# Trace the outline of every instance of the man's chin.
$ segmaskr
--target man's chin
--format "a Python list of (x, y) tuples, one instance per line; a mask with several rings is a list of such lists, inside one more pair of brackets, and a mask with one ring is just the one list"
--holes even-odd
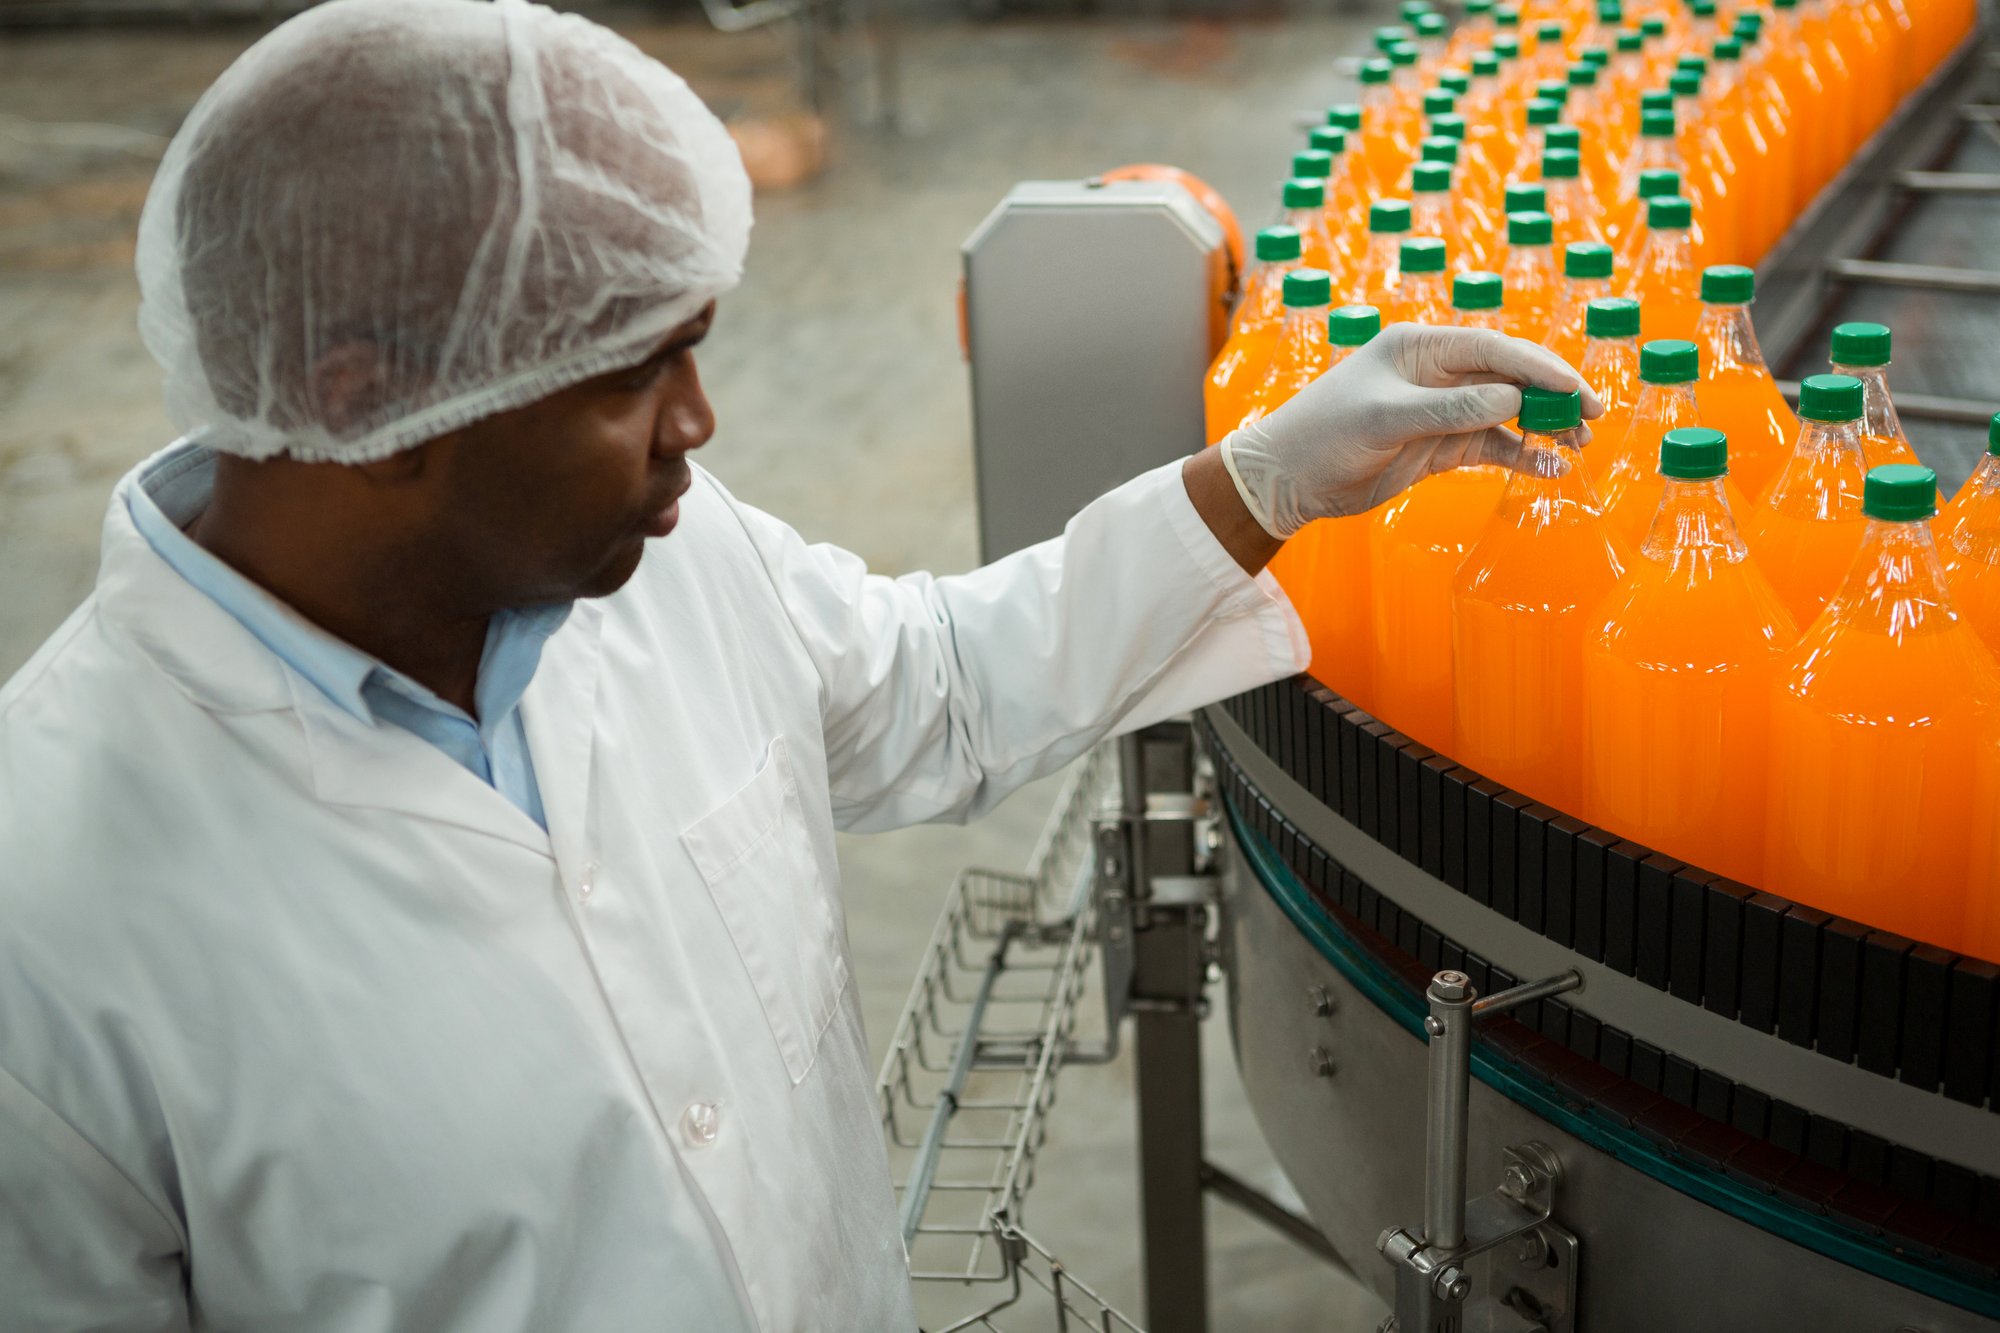
[(647, 538), (638, 537), (623, 545), (587, 579), (576, 595), (581, 598), (599, 598), (611, 595), (621, 589), (635, 574), (644, 556)]

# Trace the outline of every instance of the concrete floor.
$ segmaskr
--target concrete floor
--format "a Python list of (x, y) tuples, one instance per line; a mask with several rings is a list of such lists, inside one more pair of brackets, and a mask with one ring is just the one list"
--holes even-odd
[[(908, 32), (903, 51), (905, 133), (891, 140), (855, 131), (836, 136), (832, 169), (812, 185), (760, 198), (746, 284), (728, 300), (701, 361), (721, 425), (703, 460), (741, 496), (786, 518), (810, 537), (849, 546), (882, 571), (969, 568), (976, 552), (967, 399), (953, 313), (959, 243), (1016, 179), (1083, 175), (1129, 161), (1176, 162), (1217, 186), (1254, 227), (1296, 138), (1292, 114), (1337, 99), (1333, 57), (1358, 47), (1362, 19), (1315, 17), (1251, 22), (1010, 20), (979, 27), (945, 23)], [(136, 337), (131, 235), (155, 159), (194, 97), (257, 32), (237, 28), (60, 33), (0, 38), (0, 678), (13, 671), (91, 587), (101, 510), (116, 478), (169, 438), (154, 367)], [(1021, 865), (1053, 793), (1044, 783), (973, 829), (925, 828), (842, 843), (857, 974), (872, 1037), (886, 1041), (945, 887), (962, 864)], [(1130, 1059), (1067, 1072), (1031, 1209), (1032, 1228), (1124, 1311), (1139, 1315)], [(1383, 1311), (1373, 1298), (1226, 1206), (1210, 1205), (1215, 1329), (1372, 1330)], [(771, 33), (724, 38), (699, 26), (630, 20), (619, 25), (679, 70), (725, 114), (766, 110), (786, 99), (788, 47)], [(1251, 1181), (1283, 1189), (1237, 1085), (1220, 1017), (1207, 1028), (1209, 1153)], [(948, 1290), (923, 1296), (932, 1327), (966, 1307), (966, 1293)], [(1047, 1318), (1008, 1317), (1005, 1328), (1051, 1328)]]

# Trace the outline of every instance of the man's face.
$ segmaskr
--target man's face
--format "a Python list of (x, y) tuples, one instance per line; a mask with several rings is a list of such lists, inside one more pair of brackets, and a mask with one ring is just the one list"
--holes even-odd
[(482, 583), (476, 594), (498, 608), (603, 596), (620, 588), (636, 571), (647, 539), (667, 536), (678, 520), (678, 499), (692, 482), (686, 454), (711, 438), (716, 422), (695, 368), (694, 347), (704, 339), (716, 312), (713, 303), (668, 334), (648, 359), (633, 368), (599, 376), (431, 443), (425, 468), (438, 467), (430, 487), (437, 533)]

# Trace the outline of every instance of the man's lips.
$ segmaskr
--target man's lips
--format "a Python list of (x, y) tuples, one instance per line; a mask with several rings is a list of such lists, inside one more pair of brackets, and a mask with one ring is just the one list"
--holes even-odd
[(685, 472), (667, 496), (663, 504), (656, 508), (642, 526), (642, 532), (650, 539), (669, 535), (677, 525), (679, 516), (678, 501), (691, 488), (691, 477)]

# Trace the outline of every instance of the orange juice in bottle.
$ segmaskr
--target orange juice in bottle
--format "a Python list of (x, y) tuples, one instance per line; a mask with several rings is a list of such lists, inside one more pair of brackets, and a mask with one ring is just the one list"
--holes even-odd
[(1324, 216), (1325, 180), (1317, 177), (1294, 177), (1285, 181), (1282, 188), (1283, 222), (1301, 232), (1302, 262), (1307, 266), (1329, 270), (1334, 257), (1334, 249)]
[(1239, 425), (1267, 416), (1328, 368), (1332, 362), (1328, 334), (1331, 305), (1331, 277), (1323, 269), (1303, 267), (1287, 273), (1283, 281), (1284, 316), (1273, 345), (1270, 362)]
[(1538, 342), (1547, 336), (1552, 310), (1562, 283), (1553, 255), (1553, 221), (1546, 212), (1511, 212), (1507, 219), (1507, 251), (1501, 273), (1506, 285), (1508, 330), (1517, 336)]
[(1836, 326), (1831, 337), (1831, 372), (1851, 376), (1863, 382), (1864, 412), (1862, 427), (1862, 449), (1869, 467), (1893, 463), (1919, 465), (1919, 460), (1903, 430), (1886, 382), (1886, 369), (1891, 359), (1892, 333), (1884, 324), (1849, 322)]
[(1696, 393), (1699, 362), (1698, 350), (1693, 343), (1675, 340), (1655, 340), (1643, 343), (1640, 355), (1640, 390), (1622, 443), (1606, 462), (1600, 490), (1607, 524), (1623, 541), (1635, 547), (1641, 542), (1658, 508), (1663, 482), (1656, 468), (1661, 442), (1668, 432), (1700, 425), (1702, 416)]
[(1560, 123), (1562, 108), (1556, 101), (1538, 98), (1528, 102), (1525, 111), (1525, 131), (1520, 134), (1511, 166), (1506, 175), (1506, 180), (1527, 182), (1539, 180), (1541, 160), (1546, 147), (1546, 130)]
[(1643, 338), (1692, 340), (1700, 317), (1699, 277), (1690, 230), (1693, 212), (1687, 198), (1658, 195), (1647, 202), (1647, 239), (1629, 279), (1628, 294), (1641, 302)]
[(2000, 652), (2000, 412), (1989, 422), (1989, 448), (1936, 524), (1939, 546), (1944, 560), (1954, 601), (1963, 615), (1992, 651)]
[(1866, 470), (1859, 439), (1862, 404), (1862, 385), (1850, 376), (1811, 376), (1801, 384), (1799, 437), (1785, 466), (1750, 518), (1746, 534), (1753, 553), (1799, 624), (1811, 625), (1846, 576), (1862, 537), (1862, 503)]
[(1864, 504), (1865, 532), (1836, 595), (1781, 664), (1773, 705), (1766, 886), (1771, 892), (1889, 931), (1950, 948), (1962, 947), (1969, 917), (1967, 830), (1973, 825), (1974, 740), (2000, 696), (1992, 657), (1954, 608), (1929, 525), (1936, 501), (1936, 476), (1927, 468), (1890, 464), (1868, 474)]
[(1798, 420), (1782, 396), (1764, 360), (1749, 313), (1755, 294), (1755, 273), (1742, 266), (1710, 266), (1701, 278), (1702, 313), (1696, 339), (1702, 351), (1703, 377), (1700, 392), (1705, 423), (1723, 430), (1730, 438), (1731, 473), (1746, 496), (1758, 501), (1786, 462), (1799, 429)]
[(1714, 77), (1717, 82), (1716, 123), (1727, 139), (1731, 155), (1755, 188), (1747, 187), (1740, 193), (1739, 238), (1746, 260), (1761, 258), (1789, 225), (1791, 157), (1776, 146), (1762, 108), (1756, 101), (1756, 88), (1744, 69), (1742, 40), (1732, 37), (1715, 43)]
[(1639, 177), (1636, 200), (1638, 223), (1618, 236), (1613, 242), (1617, 257), (1618, 273), (1628, 276), (1635, 271), (1650, 233), (1645, 225), (1645, 211), (1654, 197), (1679, 195), (1680, 189), (1679, 172), (1670, 169), (1659, 168), (1644, 170)]
[(1393, 312), (1401, 303), (1400, 246), (1411, 230), (1412, 210), (1409, 202), (1399, 199), (1378, 200), (1370, 208), (1367, 244), (1361, 261), (1348, 285), (1349, 304), (1372, 304), (1380, 310), (1385, 321), (1393, 322)]
[[(1704, 75), (1694, 69), (1679, 69), (1669, 82), (1677, 103), (1677, 122), (1684, 127), (1683, 159), (1692, 167), (1691, 196), (1703, 213), (1698, 255), (1703, 262), (1733, 262), (1743, 256), (1738, 229), (1737, 168), (1720, 133), (1708, 123), (1699, 104)], [(1701, 56), (1684, 57), (1704, 61)]]
[(1542, 167), (1542, 183), (1545, 189), (1545, 211), (1552, 217), (1556, 244), (1565, 246), (1575, 242), (1605, 242), (1606, 235), (1600, 222), (1600, 211), (1587, 183), (1581, 177), (1581, 155), (1576, 149), (1551, 147), (1545, 152)]
[(1520, 422), (1525, 446), (1493, 517), (1454, 577), (1452, 589), (1453, 755), (1477, 771), (1562, 809), (1577, 809), (1582, 795), (1582, 647), (1590, 613), (1618, 581), (1629, 558), (1606, 528), (1578, 449), (1581, 395), (1524, 388)]
[(1846, 145), (1845, 127), (1838, 109), (1828, 106), (1828, 88), (1801, 38), (1797, 18), (1797, 0), (1773, 0), (1773, 15), (1768, 30), (1773, 72), (1791, 106), (1800, 131), (1796, 140), (1800, 168), (1794, 175), (1793, 215), (1803, 212), (1839, 167)]
[(1391, 84), (1393, 69), (1387, 60), (1378, 58), (1364, 61), (1360, 68), (1362, 122), (1362, 152), (1376, 194), (1389, 193), (1395, 189), (1409, 163), (1415, 156), (1415, 119), (1412, 108), (1407, 109), (1401, 105)]
[(1324, 188), (1323, 218), (1336, 261), (1344, 271), (1352, 269), (1365, 243), (1366, 206), (1361, 188), (1355, 177), (1355, 168), (1347, 153), (1347, 133), (1339, 127), (1329, 125), (1314, 128), (1309, 135), (1312, 149), (1327, 153), (1330, 159), (1330, 172)]
[(1750, 556), (1732, 511), (1724, 435), (1703, 427), (1669, 431), (1659, 449), (1663, 495), (1638, 554), (1615, 589), (1596, 610), (1584, 646), (1586, 765), (1584, 809), (1593, 823), (1745, 884), (1761, 883), (1763, 871), (1769, 711), (1777, 664), (1799, 637), (1792, 619)]
[(1571, 242), (1564, 249), (1564, 284), (1551, 311), (1549, 329), (1543, 344), (1573, 366), (1581, 368), (1586, 345), (1588, 306), (1593, 302), (1610, 296), (1614, 254), (1609, 246), (1600, 242)]
[(1638, 303), (1627, 298), (1605, 298), (1590, 302), (1586, 309), (1586, 337), (1583, 357), (1577, 368), (1603, 405), (1603, 413), (1592, 425), (1592, 437), (1585, 463), (1594, 487), (1602, 487), (1607, 473), (1626, 448), (1632, 413), (1641, 389), (1639, 342), (1640, 312)]
[[(1288, 542), (1281, 557), (1299, 547), (1294, 564), (1274, 571), (1298, 607), (1312, 645), (1311, 675), (1344, 697), (1372, 710), (1373, 659), (1370, 642), (1371, 584), (1369, 541), (1371, 515), (1361, 514), (1312, 521)], [(1367, 305), (1350, 305), (1331, 311), (1323, 326), (1327, 366), (1336, 365), (1375, 336), (1382, 324), (1379, 312)], [(1305, 604), (1299, 607), (1299, 588), (1305, 591)]]
[(1642, 187), (1645, 173), (1651, 171), (1673, 171), (1680, 191), (1684, 194), (1687, 181), (1685, 166), (1677, 141), (1677, 125), (1670, 91), (1643, 94), (1639, 136), (1623, 166), (1617, 193), (1607, 200), (1619, 240), (1640, 229), (1646, 221), (1645, 202), (1651, 196)]
[(1498, 167), (1488, 157), (1489, 141), (1473, 139), (1470, 124), (1462, 113), (1454, 112), (1430, 118), (1430, 127), (1434, 135), (1451, 139), (1459, 145), (1455, 165), (1455, 183), (1462, 197), (1478, 201), (1484, 209), (1500, 186)]
[(1431, 235), (1406, 238), (1400, 247), (1399, 262), (1401, 272), (1400, 303), (1392, 320), (1431, 325), (1448, 325), (1453, 323), (1447, 275), (1447, 247), (1445, 241)]
[(1300, 267), (1300, 235), (1294, 227), (1275, 226), (1260, 230), (1255, 239), (1255, 261), (1245, 277), (1243, 295), (1232, 317), (1231, 331), (1204, 380), (1204, 410), (1207, 441), (1212, 445), (1234, 428), (1247, 412), (1269, 364), (1284, 312), (1282, 283), (1286, 274)]
[(1449, 39), (1448, 49), (1453, 58), (1463, 61), (1470, 60), (1475, 53), (1486, 48), (1496, 31), (1493, 19), (1494, 0), (1466, 0), (1463, 19)]

